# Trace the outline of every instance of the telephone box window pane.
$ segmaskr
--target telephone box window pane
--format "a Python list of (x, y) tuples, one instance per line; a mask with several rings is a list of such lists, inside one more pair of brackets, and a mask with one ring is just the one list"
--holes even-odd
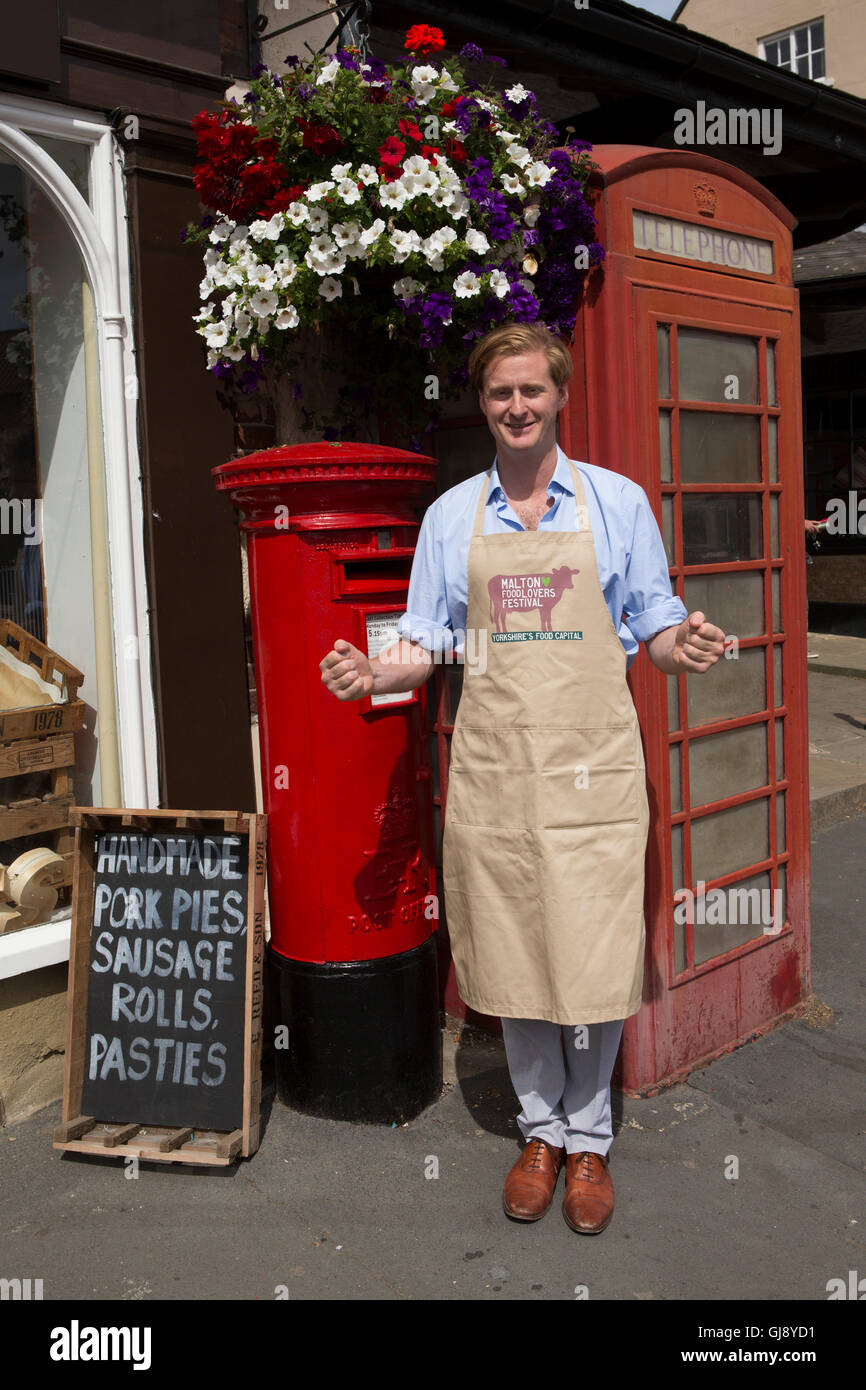
[(769, 501), (771, 557), (776, 558), (780, 556), (779, 507), (779, 500), (777, 495), (771, 495)]
[(672, 456), (671, 433), (671, 412), (663, 410), (659, 414), (660, 471), (661, 482), (672, 482)]
[(683, 556), (685, 565), (699, 565), (761, 559), (763, 554), (762, 510), (760, 498), (746, 495), (686, 495), (682, 496)]
[(780, 573), (778, 570), (773, 570), (771, 577), (772, 599), (773, 633), (783, 632), (781, 616)]
[[(764, 581), (762, 571), (751, 571), (746, 573), (725, 573), (717, 575), (690, 576), (685, 579), (684, 603), (690, 613), (698, 609), (704, 612), (709, 620), (718, 626), (727, 634), (734, 634), (741, 638), (763, 635), (765, 629), (764, 610)], [(718, 666), (712, 669), (714, 676)]]
[(669, 676), (667, 682), (668, 706), (668, 727), (670, 731), (678, 731), (680, 727), (679, 704), (679, 689), (677, 676)]
[(694, 947), (694, 961), (696, 965), (723, 954), (763, 934), (765, 926), (773, 925), (773, 903), (770, 872), (766, 871), (737, 881), (723, 889), (710, 889), (703, 900), (705, 922), (697, 921), (701, 900), (697, 898), (695, 911), (696, 921), (693, 929)]
[(767, 340), (767, 381), (768, 403), (772, 406), (778, 406), (776, 368), (776, 346), (775, 341)]
[(670, 398), (671, 394), (670, 383), (670, 324), (658, 324), (657, 330), (658, 395), (662, 398)]
[(768, 780), (767, 726), (759, 724), (694, 739), (689, 742), (689, 776), (692, 806), (696, 807), (748, 790), (766, 785)]
[(661, 500), (662, 512), (662, 533), (668, 564), (672, 566), (675, 562), (674, 553), (674, 527), (673, 498), (669, 495), (663, 495)]
[(784, 925), (788, 917), (787, 906), (787, 879), (786, 864), (780, 864), (777, 872), (778, 880), (778, 886), (780, 894), (780, 901), (779, 924)]
[[(681, 824), (671, 827), (671, 847), (672, 881), (674, 893), (684, 887), (683, 854), (683, 830)], [(674, 918), (675, 973), (681, 973), (686, 967), (685, 933), (686, 924)], [(679, 916), (683, 915), (681, 910)]]
[(682, 770), (681, 745), (672, 743), (669, 750), (670, 782), (670, 794), (671, 812), (676, 813), (682, 810), (681, 786)]
[(778, 482), (778, 420), (774, 417), (768, 419), (768, 443), (769, 465), (769, 482)]
[(762, 711), (766, 707), (765, 664), (763, 648), (750, 648), (740, 651), (737, 659), (721, 659), (709, 672), (688, 674), (686, 678), (688, 717), (689, 725), (694, 727), (714, 721)]
[(774, 707), (781, 707), (784, 703), (783, 680), (783, 665), (782, 644), (775, 644), (773, 651), (774, 681)]
[(776, 793), (777, 842), (777, 853), (783, 853), (786, 849), (785, 795), (784, 791)]
[(708, 881), (739, 869), (743, 869), (769, 856), (769, 800), (764, 798), (720, 811), (694, 820), (691, 825), (692, 861), (692, 879), (695, 884), (701, 880)]
[(680, 415), (680, 452), (682, 481), (686, 483), (721, 482), (761, 482), (760, 425), (757, 416), (681, 410)]
[(785, 776), (784, 735), (785, 719), (777, 719), (775, 722), (775, 764), (776, 762), (775, 774), (777, 780), (782, 780)]
[(754, 338), (680, 326), (678, 331), (679, 399), (706, 402), (734, 401), (744, 404), (758, 404), (758, 343)]

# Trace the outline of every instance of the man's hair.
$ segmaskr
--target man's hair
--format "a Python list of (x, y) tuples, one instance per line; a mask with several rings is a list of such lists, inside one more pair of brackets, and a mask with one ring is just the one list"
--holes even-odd
[(500, 325), (480, 339), (471, 352), (468, 363), (468, 370), (473, 388), (480, 393), (483, 389), (484, 372), (494, 359), (507, 355), (517, 355), (542, 350), (546, 353), (551, 377), (557, 389), (564, 386), (572, 374), (573, 366), (570, 354), (564, 343), (542, 323), (525, 324), (517, 323)]

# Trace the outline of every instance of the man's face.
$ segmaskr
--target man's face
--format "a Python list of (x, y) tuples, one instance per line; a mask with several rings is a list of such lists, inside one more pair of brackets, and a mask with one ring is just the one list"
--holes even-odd
[(555, 442), (555, 429), (558, 412), (568, 399), (567, 387), (557, 388), (552, 379), (547, 355), (542, 348), (517, 355), (503, 355), (494, 359), (485, 370), (484, 384), (479, 396), (480, 407), (486, 418), (499, 450), (506, 450), (517, 454), (543, 452)]

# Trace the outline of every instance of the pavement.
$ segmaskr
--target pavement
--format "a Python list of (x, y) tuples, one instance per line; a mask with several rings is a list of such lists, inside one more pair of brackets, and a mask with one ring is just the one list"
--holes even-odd
[(690, 1074), (688, 1080), (646, 1100), (613, 1095), (615, 1136), (610, 1168), (618, 1197), (613, 1222), (602, 1236), (587, 1239), (568, 1230), (560, 1214), (561, 1193), (542, 1222), (514, 1224), (501, 1213), (501, 1184), (520, 1147), (502, 1041), (449, 1018), (444, 1037), (445, 1085), (441, 1098), (411, 1123), (394, 1127), (351, 1124), (301, 1115), (268, 1097), (262, 1145), (254, 1157), (221, 1171), (142, 1163), (136, 1180), (128, 1180), (122, 1159), (62, 1155), (50, 1147), (59, 1103), (0, 1133), (0, 1275), (43, 1279), (45, 1300), (463, 1300), (826, 1301), (832, 1278), (854, 1286), (866, 1267), (866, 1128), (862, 994), (866, 964), (864, 940), (866, 792), (866, 655), (820, 637), (822, 670), (811, 670), (813, 991), (808, 1012)]

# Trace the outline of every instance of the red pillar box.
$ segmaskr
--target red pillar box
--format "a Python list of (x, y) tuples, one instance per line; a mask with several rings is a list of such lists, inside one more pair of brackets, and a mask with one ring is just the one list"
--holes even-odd
[(270, 958), (279, 975), (281, 1033), (275, 1038), (278, 1093), (285, 1102), (310, 1113), (387, 1123), (412, 1117), (437, 1097), (441, 1087), (441, 1054), (435, 945), (435, 876), (425, 690), (339, 703), (321, 681), (320, 661), (341, 637), (371, 655), (391, 644), (406, 598), (418, 528), (417, 511), (429, 500), (437, 460), (379, 445), (318, 443), (275, 448), (214, 467), (218, 490), (228, 493), (247, 538), (253, 638), (259, 709), (264, 809), (269, 819)]

